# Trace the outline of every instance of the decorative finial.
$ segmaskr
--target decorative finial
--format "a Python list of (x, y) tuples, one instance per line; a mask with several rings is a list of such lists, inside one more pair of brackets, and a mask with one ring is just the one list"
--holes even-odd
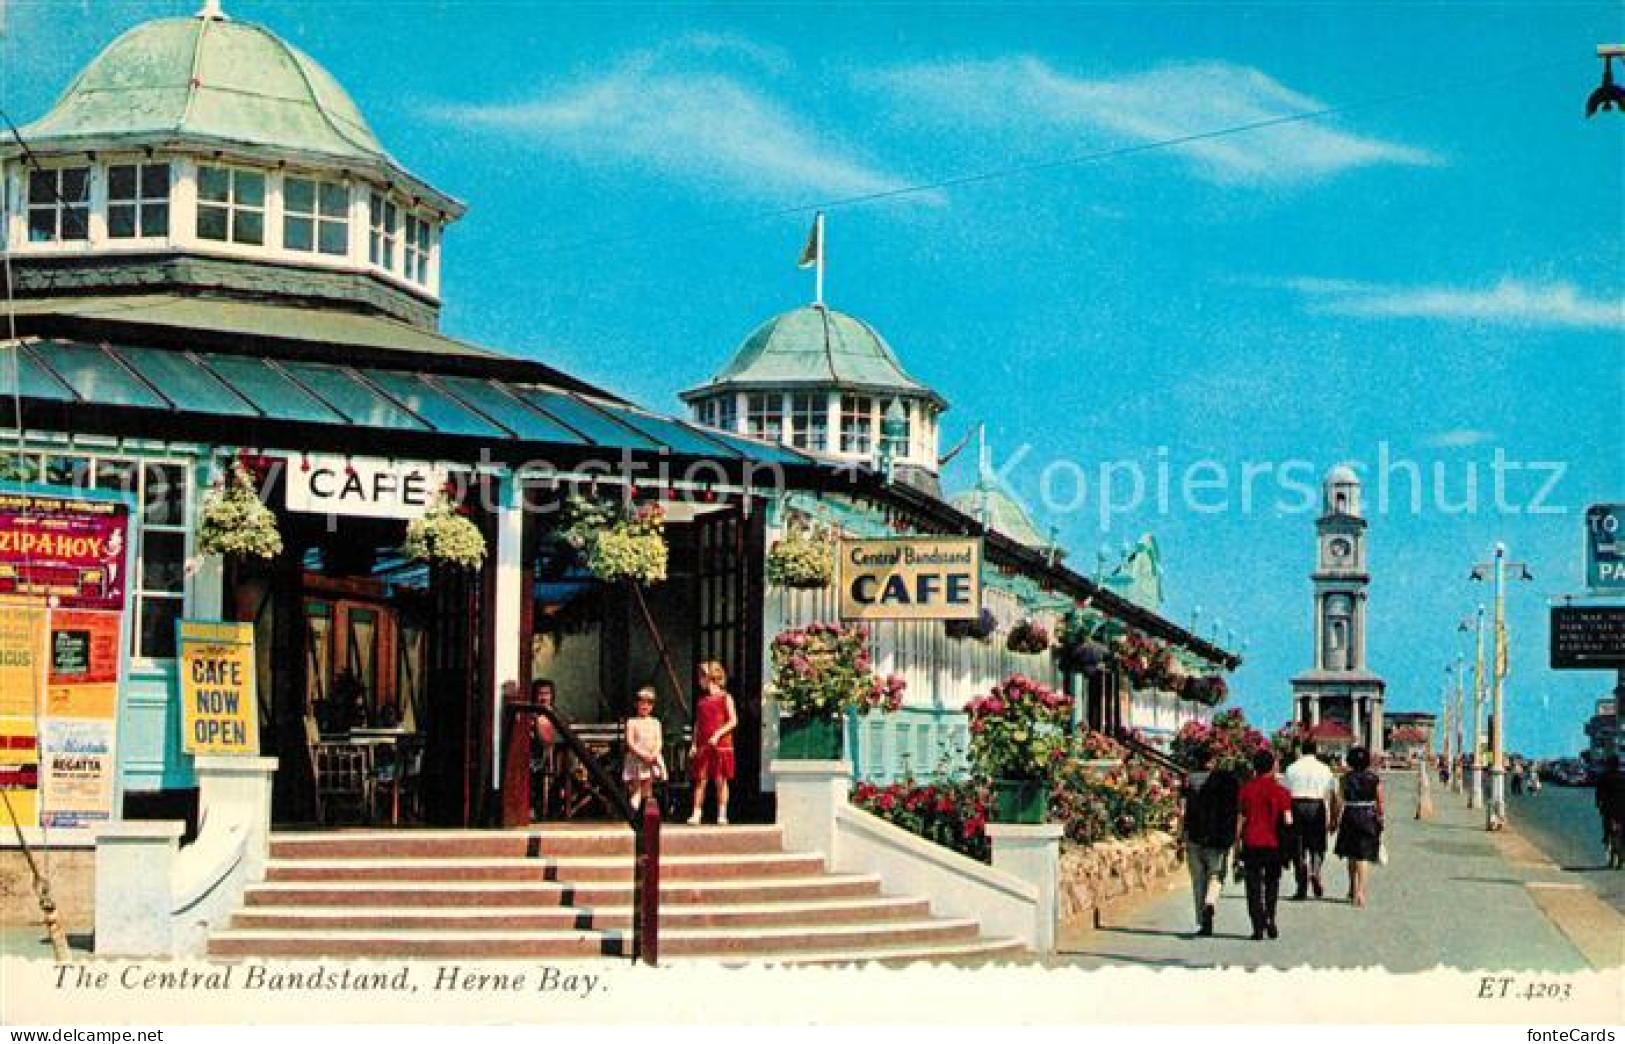
[(204, 0), (203, 5), (195, 17), (208, 20), (228, 20), (221, 7), (221, 0)]

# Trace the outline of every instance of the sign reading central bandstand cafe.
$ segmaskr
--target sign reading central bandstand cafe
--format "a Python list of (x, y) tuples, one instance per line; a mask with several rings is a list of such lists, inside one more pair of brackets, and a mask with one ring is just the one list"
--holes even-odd
[(840, 615), (845, 620), (941, 620), (978, 618), (981, 608), (982, 544), (980, 538), (904, 538), (842, 540), (839, 549)]

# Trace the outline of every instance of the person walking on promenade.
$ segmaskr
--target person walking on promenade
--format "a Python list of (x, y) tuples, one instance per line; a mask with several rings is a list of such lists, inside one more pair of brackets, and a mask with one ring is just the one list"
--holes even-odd
[(709, 783), (714, 783), (717, 797), (717, 824), (726, 826), (730, 782), (736, 773), (733, 734), (738, 722), (734, 701), (725, 688), (727, 677), (725, 668), (719, 662), (707, 661), (699, 666), (700, 696), (696, 704), (694, 730), (691, 748), (691, 775), (695, 786), (693, 812), (687, 824), (700, 825)]
[(1296, 888), (1292, 898), (1298, 902), (1306, 899), (1311, 886), (1316, 899), (1324, 895), (1321, 873), (1327, 849), (1329, 824), (1334, 817), (1337, 794), (1335, 778), (1329, 766), (1319, 759), (1316, 743), (1311, 739), (1303, 744), (1300, 756), (1283, 772), (1282, 781), (1291, 795), (1293, 828), (1291, 850)]
[(1290, 794), (1275, 775), (1275, 756), (1272, 749), (1263, 749), (1253, 756), (1254, 777), (1241, 787), (1238, 798), (1239, 813), (1237, 835), (1244, 867), (1248, 905), (1254, 940), (1278, 938), (1276, 912), (1282, 868), (1281, 851), (1284, 830), (1290, 830), (1292, 825), (1292, 805)]
[(1335, 854), (1348, 860), (1349, 898), (1352, 905), (1363, 908), (1366, 904), (1366, 887), (1370, 865), (1379, 860), (1384, 821), (1383, 792), (1380, 777), (1370, 769), (1370, 754), (1363, 746), (1350, 749), (1347, 759), (1350, 770), (1341, 781), (1341, 804)]
[(1229, 857), (1237, 835), (1238, 795), (1240, 784), (1233, 773), (1216, 766), (1214, 753), (1207, 749), (1201, 756), (1199, 769), (1188, 777), (1184, 793), (1185, 802), (1182, 830), (1187, 847), (1187, 858), (1198, 925), (1197, 936), (1213, 936), (1216, 907), (1228, 869)]

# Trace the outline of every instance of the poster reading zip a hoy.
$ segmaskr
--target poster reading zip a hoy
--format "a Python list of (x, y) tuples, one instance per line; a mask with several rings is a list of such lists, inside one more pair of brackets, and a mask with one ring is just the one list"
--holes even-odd
[[(125, 618), (128, 565), (132, 546), (128, 503), (75, 491), (22, 490), (0, 486), (0, 685), (0, 784), (20, 825), (69, 830), (114, 818), (116, 783), (115, 757), (120, 686), (126, 636)], [(11, 818), (0, 805), (0, 817)]]

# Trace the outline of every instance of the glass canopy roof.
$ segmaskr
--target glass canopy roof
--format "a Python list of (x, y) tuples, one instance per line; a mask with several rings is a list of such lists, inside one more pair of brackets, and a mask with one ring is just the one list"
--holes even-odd
[(179, 351), (46, 339), (21, 343), (15, 379), (10, 367), (0, 366), (0, 396), (9, 397), (18, 389), (24, 398), (74, 404), (120, 406), (217, 417), (258, 418), (383, 431), (440, 434), (462, 438), (508, 440), (700, 457), (801, 464), (812, 459), (790, 449), (699, 428), (643, 410), (555, 388), (498, 379), (442, 375), (195, 351)]

